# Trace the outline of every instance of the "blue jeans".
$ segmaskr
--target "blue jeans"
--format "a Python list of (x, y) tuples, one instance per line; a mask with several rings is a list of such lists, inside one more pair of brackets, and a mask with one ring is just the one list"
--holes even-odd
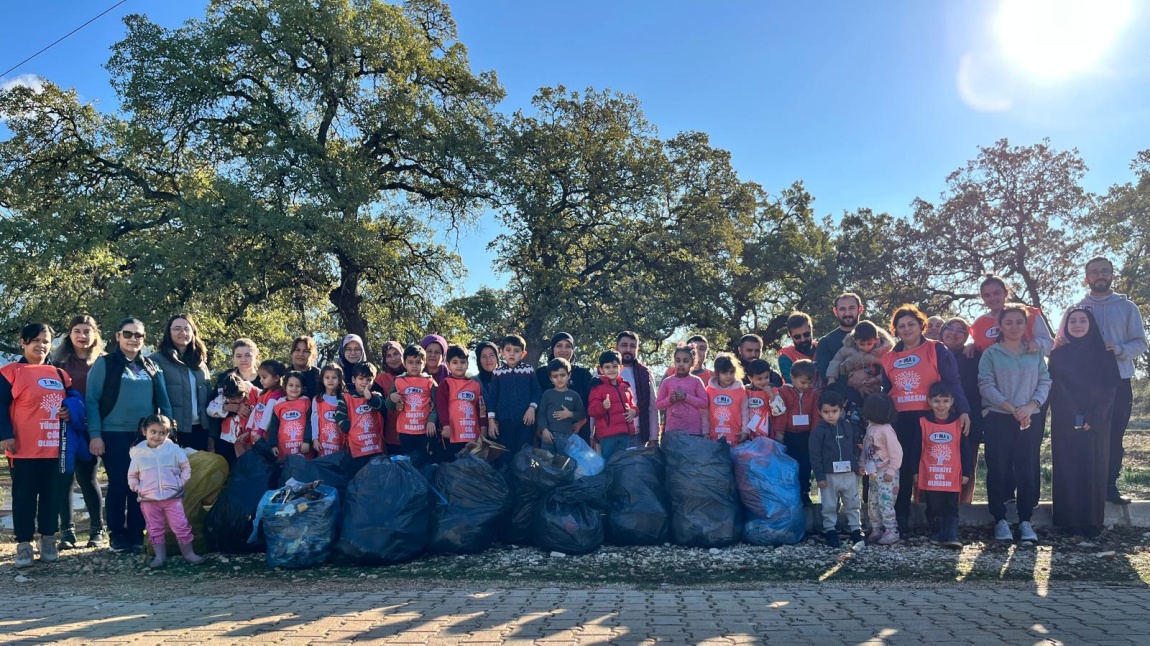
[(618, 451), (625, 450), (632, 446), (632, 436), (628, 434), (621, 434), (600, 439), (600, 452), (605, 462), (608, 462), (613, 454)]

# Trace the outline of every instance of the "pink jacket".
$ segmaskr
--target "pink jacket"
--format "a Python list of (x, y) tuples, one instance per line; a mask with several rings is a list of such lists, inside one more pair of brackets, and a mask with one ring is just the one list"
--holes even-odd
[(128, 481), (130, 489), (137, 493), (140, 502), (151, 502), (182, 498), (186, 482), (190, 479), (191, 471), (190, 464), (182, 448), (168, 439), (159, 448), (149, 448), (145, 440), (130, 450), (131, 461), (128, 472)]
[(898, 472), (901, 467), (903, 458), (903, 449), (892, 426), (888, 424), (880, 424), (868, 423), (864, 441), (862, 456), (862, 465), (869, 475), (873, 474), (884, 475), (889, 474), (897, 477)]
[[(656, 409), (666, 412), (664, 427), (665, 431), (684, 431), (694, 435), (706, 435), (708, 430), (707, 417), (708, 403), (706, 390), (702, 380), (697, 375), (689, 375), (682, 378), (672, 375), (665, 378), (660, 385), (656, 401)], [(670, 397), (675, 391), (682, 391), (687, 399), (672, 403)]]

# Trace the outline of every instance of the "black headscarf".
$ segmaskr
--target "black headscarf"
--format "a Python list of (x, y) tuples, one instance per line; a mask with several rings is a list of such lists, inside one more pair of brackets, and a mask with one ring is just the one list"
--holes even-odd
[(494, 351), (498, 362), (499, 356), (499, 350), (496, 344), (490, 341), (484, 341), (477, 344), (474, 351), (478, 370), (478, 378), (482, 384), (486, 385), (490, 384), (493, 375), (492, 371), (488, 371), (483, 368), (480, 359), (481, 353), (484, 348), (489, 348)]
[[(1061, 391), (1086, 400), (1096, 397), (1097, 392), (1115, 389), (1119, 378), (1118, 368), (1113, 353), (1108, 350), (1091, 310), (1076, 306), (1067, 312), (1060, 335), (1069, 342), (1051, 352), (1049, 366), (1051, 377)], [(1082, 338), (1074, 338), (1068, 334), (1066, 325), (1071, 315), (1078, 312), (1084, 313), (1089, 321), (1089, 331)]]

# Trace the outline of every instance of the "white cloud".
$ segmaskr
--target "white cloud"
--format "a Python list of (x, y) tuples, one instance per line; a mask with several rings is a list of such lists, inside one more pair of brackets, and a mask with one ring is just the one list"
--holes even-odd
[(968, 52), (962, 56), (957, 73), (956, 84), (958, 93), (967, 106), (981, 112), (1001, 112), (1010, 110), (1014, 102), (1009, 95), (1009, 83), (994, 60)]
[(35, 75), (29, 74), (24, 74), (8, 80), (0, 81), (0, 91), (6, 91), (19, 86), (29, 87), (38, 92), (43, 90), (43, 82), (41, 78)]

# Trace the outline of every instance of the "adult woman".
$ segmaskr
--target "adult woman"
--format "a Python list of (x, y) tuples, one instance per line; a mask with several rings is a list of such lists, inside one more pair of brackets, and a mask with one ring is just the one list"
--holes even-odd
[(427, 355), (425, 371), (438, 383), (444, 383), (449, 374), (445, 360), (447, 341), (443, 336), (436, 334), (429, 334), (420, 341), (420, 346), (424, 348)]
[(969, 405), (964, 395), (955, 359), (943, 343), (926, 339), (923, 332), (927, 317), (914, 305), (904, 304), (893, 312), (890, 329), (899, 339), (892, 350), (882, 356), (884, 388), (894, 400), (899, 414), (895, 426), (896, 434), (904, 452), (903, 468), (899, 472), (899, 487), (895, 508), (900, 533), (908, 528), (910, 502), (921, 451), (921, 430), (919, 421), (930, 410), (928, 392), (931, 385), (939, 380), (947, 383), (955, 393), (954, 410), (958, 412), (964, 434), (969, 432), (970, 424)]
[[(975, 350), (983, 352), (997, 341), (1000, 331), (996, 322), (1004, 306), (1013, 296), (1003, 279), (988, 273), (980, 285), (980, 295), (989, 312), (977, 318), (970, 327), (972, 342), (963, 352), (968, 358), (972, 358)], [(1045, 356), (1049, 356), (1054, 343), (1049, 329), (1038, 308), (1026, 307), (1029, 326), (1024, 337), (1027, 352), (1040, 352)]]
[(141, 353), (146, 335), (144, 324), (136, 318), (126, 318), (118, 325), (113, 346), (108, 354), (98, 358), (89, 372), (86, 400), (91, 455), (102, 457), (108, 478), (106, 501), (107, 523), (112, 549), (132, 551), (140, 547), (145, 524), (137, 498), (129, 489), (127, 476), (130, 463), (130, 451), (139, 432), (139, 419), (159, 412), (170, 417), (172, 413), (164, 378), (158, 367)]
[[(255, 387), (259, 389), (258, 369), (260, 354), (257, 344), (249, 338), (239, 338), (232, 345), (232, 368), (219, 374), (216, 379), (208, 399), (213, 399), (223, 393), (223, 385), (230, 375), (235, 374)], [(225, 457), (229, 464), (233, 463), (236, 456), (234, 445), (226, 441), (219, 441), (222, 421), (219, 417), (209, 417), (210, 450)], [(222, 406), (223, 414), (241, 412), (240, 408), (250, 408), (244, 403), (235, 403), (227, 402)], [(242, 411), (241, 417), (247, 418), (251, 411)]]
[(209, 436), (209, 421), (206, 410), (209, 402), (209, 371), (206, 363), (207, 352), (193, 319), (187, 314), (177, 314), (168, 321), (163, 338), (156, 353), (149, 357), (161, 369), (177, 428), (176, 441), (182, 447), (188, 447), (198, 450), (208, 450), (212, 440)]
[[(968, 439), (973, 454), (977, 456), (983, 433), (983, 419), (981, 415), (981, 397), (978, 386), (978, 368), (981, 352), (974, 347), (971, 357), (964, 352), (969, 335), (970, 325), (964, 318), (954, 317), (944, 322), (941, 332), (941, 340), (954, 357), (956, 361), (963, 392), (971, 409), (971, 421)], [(960, 502), (971, 503), (976, 485), (976, 477), (971, 477), (967, 484), (962, 487)]]
[(478, 373), (477, 378), (480, 382), (482, 395), (485, 401), (490, 405), (490, 392), (493, 376), (493, 371), (500, 365), (498, 346), (490, 341), (484, 341), (477, 344), (475, 351)]
[(21, 568), (33, 565), (32, 540), (39, 524), (41, 561), (56, 562), (58, 555), (55, 535), (58, 529), (60, 491), (71, 478), (60, 473), (60, 437), (64, 424), (70, 417), (64, 406), (65, 392), (71, 381), (67, 374), (47, 363), (53, 335), (51, 328), (42, 322), (24, 326), (19, 339), (23, 354), (21, 361), (0, 367), (0, 445), (8, 458), (12, 482), (12, 508), (17, 547), (15, 566)]
[(1040, 452), (1046, 418), (1041, 409), (1049, 394), (1051, 382), (1045, 359), (1040, 352), (1028, 352), (1024, 337), (1030, 326), (1025, 305), (1006, 305), (1000, 313), (996, 323), (1001, 330), (999, 340), (983, 353), (979, 366), (979, 384), (985, 420), (984, 441), (986, 446), (988, 509), (995, 520), (995, 540), (1013, 540), (1013, 533), (1005, 517), (1005, 504), (1011, 495), (1010, 473), (1017, 488), (1017, 504), (1020, 540), (1034, 542), (1037, 538), (1030, 521), (1040, 493)]
[(302, 372), (304, 379), (304, 397), (311, 399), (322, 392), (322, 386), (320, 382), (320, 370), (315, 365), (318, 355), (318, 348), (313, 338), (309, 336), (298, 336), (293, 341), (291, 352), (291, 370)]
[[(385, 395), (390, 393), (396, 378), (405, 371), (403, 364), (403, 348), (396, 340), (389, 340), (384, 345), (383, 351), (384, 357), (384, 366), (378, 373), (372, 389)], [(398, 416), (395, 410), (386, 409), (380, 412), (384, 415), (384, 441), (387, 455), (402, 455), (398, 431), (396, 425)]]
[[(574, 340), (572, 334), (565, 332), (559, 332), (553, 336), (548, 353), (548, 361), (558, 358), (566, 359), (573, 365), (570, 377), (569, 388), (578, 394), (586, 407), (593, 382), (595, 378), (589, 369), (575, 364)], [(550, 379), (550, 371), (544, 367), (535, 371), (543, 392), (554, 387)], [(579, 433), (586, 441), (590, 442), (590, 424), (585, 424)]]
[(1119, 376), (1118, 369), (1091, 311), (1080, 306), (1068, 311), (1060, 336), (1068, 341), (1051, 352), (1049, 367), (1052, 382), (1050, 400), (1053, 470), (1053, 524), (1077, 534), (1094, 535), (1102, 528), (1108, 485), (1109, 427)]
[[(79, 315), (70, 320), (68, 335), (61, 340), (51, 363), (68, 374), (72, 381), (72, 388), (82, 396), (86, 395), (88, 374), (92, 363), (104, 354), (102, 337), (96, 321), (89, 315)], [(88, 459), (77, 458), (74, 471), (75, 481), (79, 484), (83, 500), (89, 515), (89, 537), (87, 547), (101, 548), (106, 546), (107, 538), (103, 515), (103, 497), (97, 479), (98, 458), (88, 456)], [(60, 549), (70, 549), (76, 547), (72, 482), (68, 482), (62, 491), (60, 505)]]
[(338, 353), (337, 360), (344, 372), (345, 385), (350, 390), (354, 390), (354, 385), (352, 371), (355, 365), (366, 361), (366, 356), (365, 347), (362, 338), (355, 334), (347, 334), (341, 341)]

